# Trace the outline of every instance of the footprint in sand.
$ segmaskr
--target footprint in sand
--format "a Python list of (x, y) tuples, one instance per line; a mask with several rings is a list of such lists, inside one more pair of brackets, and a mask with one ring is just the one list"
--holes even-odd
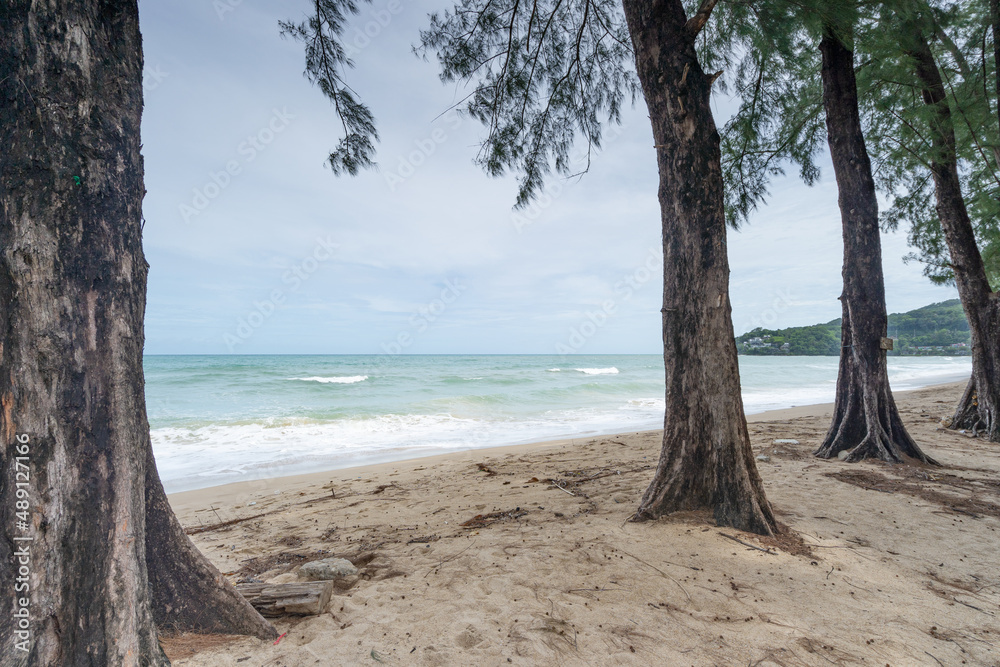
[(466, 649), (470, 649), (480, 645), (486, 640), (482, 637), (476, 629), (476, 628), (471, 625), (456, 636), (456, 644), (460, 647)]

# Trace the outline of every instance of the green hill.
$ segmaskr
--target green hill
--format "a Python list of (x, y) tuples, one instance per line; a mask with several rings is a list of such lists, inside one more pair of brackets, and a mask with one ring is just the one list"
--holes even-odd
[[(970, 354), (969, 343), (970, 337), (968, 324), (958, 298), (906, 312), (888, 315), (888, 335), (895, 339), (894, 351), (890, 355), (944, 355), (953, 356)], [(802, 327), (793, 327), (780, 330), (757, 328), (738, 337), (737, 341), (739, 353), (754, 355), (839, 355), (841, 342), (841, 318), (826, 323)]]

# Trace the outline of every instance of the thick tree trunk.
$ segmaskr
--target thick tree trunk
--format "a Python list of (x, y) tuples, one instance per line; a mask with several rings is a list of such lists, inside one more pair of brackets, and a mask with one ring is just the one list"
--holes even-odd
[(956, 141), (945, 87), (934, 57), (924, 36), (919, 30), (914, 30), (911, 54), (917, 76), (924, 88), (923, 95), (925, 102), (935, 112), (935, 119), (929, 129), (934, 150), (931, 168), (935, 184), (936, 210), (947, 242), (956, 284), (970, 326), (973, 370), (971, 381), (953, 417), (951, 427), (955, 429), (969, 429), (995, 442), (1000, 442), (1000, 304), (997, 293), (992, 292), (973, 227), (964, 202), (957, 165)]
[[(6, 80), (0, 88), (0, 334), (3, 456), (0, 489), (0, 557), (5, 564), (0, 573), (0, 648), (6, 665), (103, 665), (168, 664), (157, 642), (147, 583), (144, 531), (145, 427), (142, 366), (142, 327), (147, 267), (141, 251), (142, 163), (140, 141), (142, 57), (135, 3), (96, 7), (91, 2), (35, 3), (20, 1), (0, 8), (0, 72)], [(29, 549), (27, 568), (28, 652), (16, 648), (18, 630), (12, 622), (14, 591), (12, 550)], [(16, 438), (27, 439), (27, 527), (16, 517)]]
[(823, 94), (829, 145), (839, 192), (839, 206), (842, 214), (844, 249), (842, 309), (842, 344), (833, 423), (816, 455), (823, 458), (836, 457), (842, 451), (849, 451), (847, 461), (875, 458), (890, 462), (904, 462), (910, 459), (932, 462), (909, 436), (901, 420), (889, 386), (886, 351), (882, 349), (882, 339), (888, 334), (876, 191), (861, 126), (852, 52), (835, 36), (828, 31), (821, 41)]
[(275, 629), (235, 589), (228, 581), (196, 548), (184, 532), (169, 504), (156, 470), (147, 434), (147, 457), (145, 490), (146, 512), (146, 559), (155, 623), (162, 633), (191, 632), (251, 635), (266, 639), (277, 636)]
[[(154, 610), (153, 601), (172, 599), (150, 587), (149, 564), (157, 569), (154, 581), (193, 564), (213, 572), (179, 531), (162, 529), (170, 506), (156, 502), (157, 477), (151, 454), (143, 391), (142, 350), (147, 265), (141, 249), (141, 204), (144, 192), (140, 137), (142, 59), (136, 2), (68, 1), (45, 3), (14, 0), (0, 4), (0, 409), (0, 649), (3, 665), (167, 665), (157, 640), (154, 618), (172, 619), (173, 610)], [(216, 576), (203, 576), (198, 596), (187, 599), (187, 605), (214, 604), (233, 588)], [(228, 631), (274, 631), (251, 609), (242, 624), (220, 624)], [(214, 610), (223, 619), (241, 618), (239, 612)]]
[(662, 319), (666, 376), (666, 409), (663, 445), (657, 470), (634, 518), (638, 520), (656, 518), (678, 510), (711, 509), (718, 524), (767, 535), (777, 527), (753, 458), (741, 399), (738, 363), (729, 298), (729, 278), (719, 140), (710, 107), (711, 81), (698, 64), (694, 46), (699, 16), (688, 23), (680, 0), (624, 0), (624, 7), (634, 45), (637, 68), (651, 119), (660, 177), (659, 198), (661, 209), (664, 256), (664, 297)]

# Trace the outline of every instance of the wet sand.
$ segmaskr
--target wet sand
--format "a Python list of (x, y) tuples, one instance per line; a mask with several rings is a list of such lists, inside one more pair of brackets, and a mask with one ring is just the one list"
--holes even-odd
[(1000, 446), (941, 429), (965, 385), (959, 382), (896, 395), (905, 422), (920, 446), (944, 466), (897, 466), (817, 460), (811, 455), (830, 425), (831, 405), (808, 406), (751, 416), (750, 431), (767, 494), (790, 537), (774, 541), (715, 526), (708, 515), (693, 513), (641, 524), (627, 523), (648, 483), (659, 454), (659, 430), (471, 451), (406, 461), (221, 486), (171, 495), (171, 503), (195, 543), (232, 581), (295, 581), (299, 565), (322, 557), (346, 557), (359, 567), (359, 574), (340, 581), (326, 612), (319, 616), (277, 618), (278, 632), (289, 633), (277, 644), (246, 638), (181, 637), (163, 642), (175, 664), (193, 666), (334, 665), (381, 664), (450, 665), (480, 664), (653, 665), (1000, 664)]

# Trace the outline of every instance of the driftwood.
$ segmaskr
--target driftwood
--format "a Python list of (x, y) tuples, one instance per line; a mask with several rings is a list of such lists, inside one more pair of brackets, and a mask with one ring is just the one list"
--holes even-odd
[(322, 613), (329, 602), (333, 589), (333, 581), (317, 581), (311, 582), (278, 584), (258, 583), (238, 584), (235, 589), (264, 617), (276, 617), (286, 615), (316, 615)]

